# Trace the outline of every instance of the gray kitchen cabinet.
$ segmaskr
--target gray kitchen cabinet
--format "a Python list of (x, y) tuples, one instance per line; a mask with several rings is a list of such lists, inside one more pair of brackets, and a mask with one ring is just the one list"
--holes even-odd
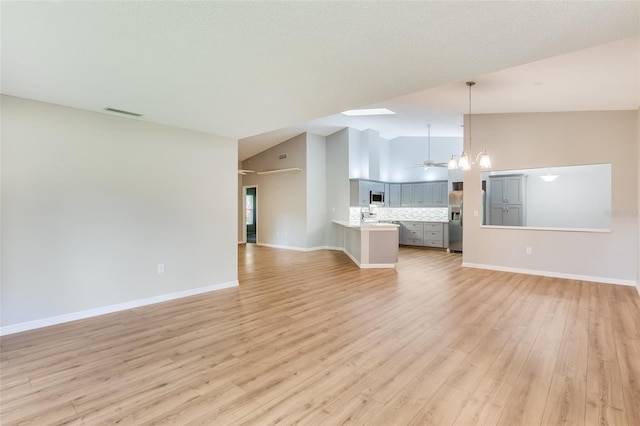
[(372, 181), (368, 181), (368, 191), (379, 192), (384, 192), (385, 190), (385, 184), (382, 182)]
[(350, 182), (350, 206), (354, 207), (361, 206), (369, 206), (370, 202), (370, 191), (379, 192), (385, 192), (385, 185), (383, 182), (373, 181), (362, 179), (352, 179)]
[(402, 184), (389, 184), (389, 193), (387, 198), (389, 207), (402, 207)]
[(444, 224), (440, 222), (400, 222), (400, 244), (402, 245), (425, 246), (442, 248), (446, 246), (444, 231)]
[(423, 222), (401, 222), (402, 233), (402, 237), (399, 244), (408, 245), (413, 245), (422, 246), (424, 243), (424, 239)]
[(366, 180), (358, 179), (351, 179), (350, 182), (350, 206), (354, 207), (361, 206), (369, 206), (369, 201), (370, 181)]
[(445, 182), (436, 182), (427, 184), (428, 186), (429, 198), (428, 207), (448, 207), (448, 184), (445, 180)]
[(522, 205), (510, 205), (506, 206), (492, 206), (490, 212), (491, 218), (490, 224), (498, 226), (523, 226), (524, 220), (524, 209)]
[(411, 207), (412, 205), (412, 184), (404, 183), (406, 184), (401, 184), (401, 206), (404, 207)]
[(427, 201), (426, 197), (428, 197), (428, 191), (424, 191), (426, 190), (425, 184), (418, 183), (411, 184), (411, 195), (412, 193), (411, 202), (411, 207), (423, 207), (427, 206)]
[(444, 240), (444, 227), (443, 223), (431, 222), (426, 222), (423, 224), (424, 230), (423, 229), (424, 237), (424, 245), (434, 247), (445, 247)]
[(436, 182), (421, 182), (402, 184), (402, 207), (448, 207), (448, 185), (446, 181), (438, 181)]
[(509, 175), (507, 176), (490, 176), (489, 182), (490, 186), (490, 200), (492, 204), (523, 204), (524, 200), (524, 175)]
[(354, 207), (357, 206), (368, 206), (370, 202), (369, 195), (371, 191), (385, 193), (385, 200), (384, 205), (390, 207), (448, 207), (448, 185), (446, 181), (401, 183), (387, 183), (362, 179), (350, 179), (350, 205)]
[(522, 175), (506, 175), (504, 176), (490, 176), (488, 189), (489, 209), (489, 225), (504, 226), (525, 226), (525, 177)]

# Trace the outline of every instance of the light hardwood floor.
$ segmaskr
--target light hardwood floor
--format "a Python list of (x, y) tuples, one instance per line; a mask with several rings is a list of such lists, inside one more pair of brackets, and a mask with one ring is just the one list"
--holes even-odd
[(352, 424), (391, 425), (437, 424), (442, 425), (499, 425), (577, 424), (640, 425), (640, 299), (635, 288), (462, 268), (460, 256), (434, 250), (401, 248), (398, 270), (359, 270), (343, 253), (328, 251), (304, 253), (252, 246), (239, 246), (240, 287), (3, 337), (1, 343), (1, 424), (173, 424), (260, 425), (277, 423), (315, 425)]

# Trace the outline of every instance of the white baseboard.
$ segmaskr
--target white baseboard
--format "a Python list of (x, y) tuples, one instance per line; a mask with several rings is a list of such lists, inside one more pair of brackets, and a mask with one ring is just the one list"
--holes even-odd
[(117, 304), (51, 317), (0, 327), (0, 336), (31, 330), (63, 323), (97, 316), (153, 304), (210, 292), (238, 286), (238, 280), (229, 282), (177, 292)]
[(359, 260), (358, 260), (350, 253), (346, 250), (344, 249), (340, 249), (360, 268), (362, 268), (362, 266)]
[(556, 272), (536, 270), (490, 265), (479, 264), (463, 262), (461, 266), (473, 268), (516, 273), (549, 277), (584, 281), (629, 286), (636, 286), (636, 282), (632, 280), (625, 280), (612, 278), (593, 276), (589, 276)]
[(306, 248), (296, 247), (290, 246), (280, 245), (265, 243), (256, 243), (256, 245), (265, 247), (282, 249), (298, 251), (306, 252), (315, 251), (326, 249), (326, 247), (322, 246)]
[(360, 268), (365, 269), (395, 269), (396, 265), (394, 264), (385, 264), (379, 263), (381, 264), (368, 264), (360, 265)]

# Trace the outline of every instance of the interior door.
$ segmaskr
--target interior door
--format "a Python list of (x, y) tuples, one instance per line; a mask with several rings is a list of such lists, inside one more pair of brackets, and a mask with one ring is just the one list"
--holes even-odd
[(246, 239), (247, 243), (256, 243), (257, 239), (257, 187), (247, 187), (245, 193), (245, 217), (246, 235)]

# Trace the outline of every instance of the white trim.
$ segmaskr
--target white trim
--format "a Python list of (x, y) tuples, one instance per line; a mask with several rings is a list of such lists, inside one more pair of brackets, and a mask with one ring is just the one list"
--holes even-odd
[(322, 246), (306, 248), (297, 247), (281, 245), (267, 243), (257, 242), (256, 245), (261, 246), (272, 248), (291, 250), (298, 251), (306, 252), (315, 251), (326, 249), (328, 248), (323, 246)]
[(191, 296), (238, 286), (239, 282), (237, 280), (224, 283), (161, 295), (142, 299), (134, 300), (122, 303), (95, 308), (87, 310), (60, 315), (16, 324), (0, 327), (0, 335), (6, 335), (40, 328), (63, 323), (97, 316), (163, 302)]
[(253, 185), (243, 185), (242, 188), (242, 235), (243, 241), (240, 243), (247, 244), (247, 229), (245, 213), (246, 213), (246, 199), (247, 189), (251, 188), (255, 188), (256, 190), (255, 204), (254, 206), (256, 218), (256, 241), (258, 241), (258, 229), (257, 225), (258, 217), (258, 185), (257, 184)]
[(356, 259), (351, 253), (344, 249), (342, 251), (360, 268), (362, 268), (362, 266), (359, 260)]
[(579, 275), (575, 274), (564, 273), (548, 271), (534, 270), (493, 265), (488, 265), (463, 262), (461, 266), (466, 267), (498, 271), (550, 277), (567, 279), (585, 281), (609, 284), (632, 286), (636, 286), (636, 282), (633, 280), (627, 280), (603, 277)]
[(256, 172), (257, 175), (274, 174), (279, 173), (283, 173), (295, 171), (302, 171), (303, 169), (299, 167), (294, 167), (292, 168), (286, 168), (282, 169), (268, 170)]
[(381, 264), (368, 264), (360, 265), (360, 268), (365, 269), (371, 269), (386, 268), (395, 269), (395, 264), (383, 264), (379, 263)]
[(480, 225), (480, 229), (497, 229), (520, 230), (545, 231), (570, 232), (599, 233), (610, 233), (613, 231), (609, 228), (604, 228), (600, 229), (594, 228), (563, 228), (541, 227), (519, 226), (510, 226), (488, 225)]

